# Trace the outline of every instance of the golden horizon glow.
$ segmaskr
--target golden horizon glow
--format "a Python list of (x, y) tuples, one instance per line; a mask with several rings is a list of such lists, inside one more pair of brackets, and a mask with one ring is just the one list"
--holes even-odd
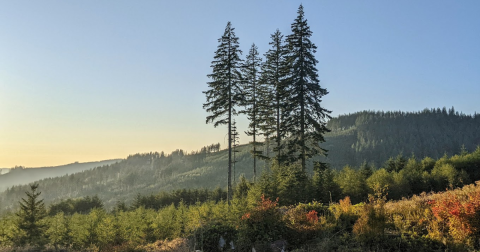
[[(6, 152), (2, 149), (2, 153), (0, 156), (0, 168), (12, 168), (16, 166), (22, 166), (27, 168), (50, 167), (59, 166), (79, 162), (79, 163), (92, 162), (116, 159), (124, 159), (131, 155), (139, 153), (162, 152), (169, 154), (177, 149), (181, 149), (188, 153), (195, 151), (208, 144), (200, 145), (197, 149), (195, 145), (181, 147), (177, 144), (169, 146), (156, 146), (150, 145), (150, 147), (142, 147), (120, 148), (116, 150), (106, 151), (89, 146), (88, 150), (79, 147), (73, 148), (70, 146), (60, 146), (54, 149), (50, 148), (48, 150), (31, 148), (34, 153), (19, 154), (20, 150), (25, 151), (25, 148), (11, 149), (12, 152)], [(102, 146), (105, 148), (111, 148), (115, 146)], [(73, 151), (62, 150), (62, 147)], [(81, 154), (75, 154), (75, 153), (84, 152)]]
[(16, 166), (32, 167), (48, 167), (57, 166), (79, 162), (91, 162), (115, 159), (124, 159), (131, 155), (139, 153), (162, 152), (169, 154), (177, 149), (181, 149), (188, 153), (199, 150), (204, 146), (219, 142), (224, 149), (224, 127), (213, 128), (211, 124), (196, 126), (197, 130), (184, 130), (179, 126), (177, 130), (169, 129), (165, 131), (149, 129), (145, 130), (109, 130), (75, 129), (59, 128), (52, 130), (33, 128), (28, 133), (0, 131), (0, 137), (3, 141), (0, 147), (0, 168), (12, 168)]

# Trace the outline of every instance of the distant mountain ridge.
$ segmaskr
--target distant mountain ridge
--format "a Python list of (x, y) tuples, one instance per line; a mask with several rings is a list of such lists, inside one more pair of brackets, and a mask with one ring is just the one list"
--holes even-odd
[(81, 172), (99, 166), (108, 165), (117, 162), (121, 161), (121, 159), (114, 159), (108, 160), (101, 161), (80, 163), (76, 162), (75, 163), (58, 166), (50, 167), (28, 168), (21, 167), (17, 167), (10, 169), (4, 169), (9, 171), (5, 173), (0, 173), (0, 192), (1, 192), (12, 186), (17, 185), (21, 185), (30, 183), (39, 180), (51, 177), (57, 177), (69, 174)]
[(445, 108), (427, 109), (417, 112), (407, 112), (395, 111), (391, 112), (375, 111), (365, 111), (339, 116), (330, 120), (327, 126), (332, 131), (325, 136), (326, 142), (321, 145), (328, 150), (328, 157), (322, 160), (336, 168), (340, 168), (346, 165), (358, 166), (365, 161), (373, 164), (377, 167), (381, 166), (387, 159), (401, 154), (408, 157), (413, 155), (419, 158), (427, 157), (439, 158), (446, 154), (450, 156), (461, 152), (462, 147), (469, 151), (473, 151), (480, 143), (480, 114), (468, 115), (455, 111), (453, 107), (448, 110)]
[[(462, 152), (462, 145), (466, 151), (474, 151), (480, 144), (480, 115), (468, 115), (445, 109), (428, 109), (418, 112), (386, 112), (364, 111), (332, 118), (328, 123), (331, 132), (325, 135), (326, 142), (320, 145), (328, 150), (328, 158), (316, 157), (315, 159), (327, 162), (334, 168), (341, 169), (344, 165), (359, 166), (365, 161), (374, 164), (378, 169), (390, 158), (402, 154), (408, 157), (413, 155), (419, 159), (429, 156), (436, 159), (446, 154), (450, 156)], [(108, 209), (120, 201), (130, 202), (139, 194), (148, 194), (178, 189), (226, 187), (228, 151), (217, 148), (203, 148), (199, 151), (187, 153), (179, 149), (168, 155), (156, 152), (131, 155), (120, 161), (109, 164), (99, 165), (93, 169), (54, 178), (45, 178), (38, 182), (46, 203), (54, 202), (62, 199), (98, 195)], [(237, 147), (235, 169), (235, 178), (237, 182), (241, 173), (249, 180), (253, 175), (253, 162), (248, 144)], [(27, 186), (15, 186), (0, 194), (0, 212), (14, 207), (28, 189)], [(267, 168), (261, 160), (257, 165), (260, 171)], [(0, 180), (7, 175), (16, 173), (11, 173), (0, 176)]]

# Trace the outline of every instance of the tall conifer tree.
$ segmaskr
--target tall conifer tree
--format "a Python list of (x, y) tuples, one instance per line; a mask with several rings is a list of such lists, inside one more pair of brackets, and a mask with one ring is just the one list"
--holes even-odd
[(281, 32), (277, 29), (275, 33), (271, 35), (270, 49), (265, 54), (266, 61), (262, 66), (262, 73), (261, 82), (266, 87), (261, 89), (262, 93), (262, 97), (260, 107), (262, 125), (261, 127), (268, 142), (270, 136), (274, 136), (276, 157), (276, 158), (280, 164), (283, 160), (282, 147), (282, 140), (284, 136), (284, 132), (282, 129), (282, 114), (284, 110), (285, 100), (286, 95), (285, 90), (284, 80), (286, 72), (285, 62), (286, 50)]
[(260, 80), (258, 94), (261, 98), (258, 105), (259, 133), (263, 135), (264, 139), (263, 146), (263, 153), (257, 156), (265, 161), (265, 169), (269, 168), (271, 164), (271, 156), (272, 156), (270, 152), (271, 148), (270, 144), (272, 139), (275, 139), (274, 135), (275, 133), (275, 108), (273, 103), (275, 94), (273, 89), (267, 82), (263, 81), (263, 76)]
[(243, 104), (242, 101), (244, 101), (241, 85), (242, 78), (240, 70), (242, 60), (239, 58), (242, 52), (239, 47), (238, 37), (235, 36), (234, 29), (229, 21), (222, 37), (218, 40), (219, 44), (215, 53), (214, 59), (212, 62), (212, 74), (206, 75), (212, 80), (207, 83), (210, 89), (202, 93), (206, 93), (206, 103), (203, 104), (203, 108), (212, 115), (206, 117), (206, 123), (214, 123), (214, 127), (220, 125), (227, 124), (228, 128), (228, 157), (229, 155), (227, 180), (228, 190), (228, 195), (227, 200), (230, 202), (232, 195), (231, 175), (232, 159), (232, 117), (237, 114), (235, 107)]
[(297, 18), (291, 26), (292, 34), (288, 35), (286, 40), (289, 53), (286, 58), (289, 72), (285, 80), (289, 84), (286, 88), (288, 96), (286, 100), (288, 101), (285, 110), (285, 116), (284, 125), (288, 133), (287, 150), (287, 155), (291, 161), (301, 160), (301, 167), (305, 169), (307, 159), (317, 154), (325, 154), (327, 150), (320, 148), (319, 143), (324, 142), (324, 133), (329, 131), (326, 126), (326, 119), (331, 117), (329, 115), (330, 111), (320, 106), (321, 99), (324, 95), (328, 94), (327, 90), (320, 87), (316, 66), (317, 61), (314, 54), (317, 48), (310, 40), (312, 33), (304, 16), (303, 6), (300, 5)]
[(245, 105), (246, 105), (245, 113), (250, 121), (249, 126), (249, 130), (245, 132), (248, 136), (253, 136), (253, 141), (251, 142), (253, 149), (252, 151), (254, 164), (253, 167), (253, 180), (255, 183), (256, 173), (256, 165), (257, 157), (261, 155), (263, 151), (259, 151), (257, 148), (263, 144), (257, 141), (257, 136), (260, 135), (260, 115), (259, 111), (260, 107), (259, 105), (263, 97), (261, 96), (259, 80), (261, 64), (263, 60), (259, 57), (258, 48), (255, 44), (252, 44), (242, 69), (244, 80), (244, 90), (246, 101)]

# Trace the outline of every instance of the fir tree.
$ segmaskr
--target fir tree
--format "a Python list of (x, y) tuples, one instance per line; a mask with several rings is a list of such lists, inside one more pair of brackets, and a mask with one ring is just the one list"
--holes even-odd
[(258, 151), (257, 147), (261, 146), (263, 144), (257, 141), (257, 136), (259, 135), (260, 127), (259, 108), (260, 100), (262, 99), (259, 82), (260, 68), (262, 60), (259, 56), (258, 47), (253, 43), (242, 69), (244, 80), (244, 90), (246, 101), (245, 105), (246, 105), (245, 113), (250, 121), (249, 126), (249, 131), (244, 132), (249, 136), (253, 136), (253, 141), (251, 142), (253, 149), (251, 152), (253, 156), (254, 165), (253, 166), (253, 180), (255, 183), (256, 173), (256, 163), (257, 157), (261, 155), (263, 151)]
[(243, 104), (244, 98), (240, 85), (242, 80), (240, 69), (242, 60), (239, 58), (242, 52), (239, 48), (238, 37), (235, 36), (234, 29), (228, 21), (223, 37), (218, 40), (219, 44), (211, 65), (213, 72), (207, 76), (212, 80), (207, 83), (210, 89), (205, 92), (207, 101), (202, 107), (212, 115), (207, 116), (206, 123), (214, 123), (214, 127), (225, 124), (228, 124), (228, 173), (227, 177), (228, 195), (227, 199), (229, 203), (232, 196), (231, 174), (232, 158), (232, 117), (237, 114), (235, 107)]
[(301, 168), (306, 169), (306, 160), (311, 157), (318, 154), (325, 154), (326, 150), (320, 147), (319, 143), (324, 142), (324, 133), (329, 132), (326, 126), (326, 119), (330, 118), (329, 113), (332, 112), (327, 110), (320, 105), (322, 97), (328, 93), (326, 89), (320, 87), (316, 66), (318, 62), (315, 58), (316, 46), (309, 40), (312, 34), (305, 18), (302, 5), (299, 6), (297, 18), (291, 26), (292, 34), (287, 36), (287, 44), (289, 52), (286, 58), (289, 72), (286, 78), (288, 85), (286, 88), (288, 96), (285, 111), (285, 120), (284, 124), (288, 134), (288, 139), (286, 147), (288, 156), (290, 162), (301, 160)]
[(24, 236), (19, 239), (21, 245), (28, 244), (37, 247), (43, 247), (47, 242), (45, 235), (47, 228), (46, 224), (41, 221), (46, 217), (47, 214), (43, 200), (39, 199), (41, 192), (37, 192), (39, 184), (31, 184), (30, 187), (30, 191), (25, 192), (28, 198), (24, 198), (19, 202), (20, 206), (20, 211), (16, 215), (19, 217), (18, 228), (24, 232)]
[(312, 179), (313, 185), (313, 195), (314, 199), (320, 202), (325, 203), (330, 203), (339, 199), (341, 194), (341, 190), (338, 184), (334, 180), (335, 175), (333, 170), (329, 166), (319, 162), (314, 163), (314, 174)]
[(309, 182), (309, 178), (305, 170), (297, 163), (289, 165), (284, 165), (273, 168), (278, 170), (274, 171), (274, 173), (277, 176), (276, 181), (277, 179), (278, 196), (282, 205), (290, 205), (295, 204), (301, 202), (306, 202), (308, 197), (310, 197), (309, 188), (308, 189)]
[(272, 46), (265, 55), (265, 62), (262, 66), (262, 75), (261, 79), (262, 87), (265, 87), (261, 89), (262, 97), (260, 107), (261, 128), (268, 144), (271, 135), (275, 137), (275, 147), (276, 157), (279, 163), (283, 160), (282, 156), (281, 147), (282, 139), (284, 135), (284, 131), (282, 129), (283, 107), (285, 104), (285, 87), (283, 81), (285, 77), (285, 62), (286, 50), (281, 32), (277, 29), (275, 33), (271, 35), (272, 42), (268, 43)]

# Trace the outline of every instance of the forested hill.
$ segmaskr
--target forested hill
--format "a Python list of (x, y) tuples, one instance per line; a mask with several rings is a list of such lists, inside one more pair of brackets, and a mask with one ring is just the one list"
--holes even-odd
[[(341, 168), (345, 165), (358, 166), (365, 161), (372, 163), (379, 169), (391, 157), (395, 157), (401, 153), (407, 158), (414, 154), (416, 158), (421, 159), (427, 156), (438, 158), (446, 155), (460, 154), (462, 145), (470, 152), (475, 150), (480, 143), (480, 115), (465, 115), (444, 109), (434, 109), (415, 113), (395, 112), (374, 112), (366, 111), (337, 117), (330, 120), (328, 125), (332, 131), (326, 135), (326, 142), (321, 145), (330, 151), (327, 160), (333, 168)], [(62, 199), (98, 195), (108, 209), (118, 201), (132, 202), (138, 193), (145, 195), (162, 191), (171, 191), (176, 189), (205, 188), (213, 189), (226, 186), (228, 154), (227, 150), (220, 150), (219, 144), (203, 147), (200, 151), (189, 153), (179, 150), (167, 155), (163, 153), (148, 153), (131, 155), (125, 159), (113, 164), (105, 165), (78, 173), (54, 178), (47, 178), (40, 181), (40, 188), (47, 204)], [(235, 169), (235, 180), (238, 181), (240, 174), (244, 174), (246, 178), (251, 179), (253, 175), (251, 148), (247, 145), (237, 147)], [(0, 212), (15, 207), (29, 186), (15, 186), (0, 194)], [(261, 174), (265, 163), (257, 163)]]
[(7, 171), (7, 172), (0, 173), (0, 192), (1, 192), (12, 186), (17, 185), (21, 185), (33, 182), (42, 179), (52, 177), (57, 177), (62, 176), (68, 174), (76, 173), (96, 167), (104, 165), (108, 165), (122, 160), (120, 159), (113, 159), (111, 160), (107, 160), (94, 162), (90, 162), (80, 163), (76, 162), (71, 164), (63, 165), (59, 166), (49, 167), (27, 168), (20, 166), (10, 169), (3, 169)]
[(328, 127), (332, 131), (326, 135), (326, 142), (321, 145), (329, 151), (326, 161), (336, 168), (340, 168), (347, 164), (357, 166), (364, 162), (373, 163), (377, 167), (383, 165), (386, 160), (400, 154), (409, 157), (413, 154), (420, 159), (424, 157), (440, 158), (446, 154), (450, 156), (461, 152), (462, 144), (467, 151), (473, 151), (480, 143), (480, 115), (466, 115), (455, 111), (454, 109), (426, 109), (420, 112), (384, 112), (364, 111), (332, 118), (328, 123)]
[[(39, 181), (40, 189), (47, 204), (63, 199), (97, 195), (105, 204), (107, 208), (112, 206), (118, 201), (131, 202), (137, 194), (148, 194), (177, 189), (200, 188), (214, 189), (219, 186), (224, 187), (226, 183), (226, 172), (225, 167), (228, 161), (228, 153), (224, 150), (220, 151), (220, 144), (215, 144), (205, 147), (199, 151), (188, 154), (181, 150), (177, 150), (167, 155), (161, 152), (130, 155), (122, 161), (74, 174), (66, 175), (60, 177), (43, 179)], [(248, 146), (237, 147), (235, 168), (234, 173), (237, 181), (242, 173), (248, 178), (252, 178), (253, 172), (251, 165), (252, 161)], [(28, 185), (12, 187), (0, 194), (0, 212), (5, 211), (17, 206), (17, 202), (24, 196), (24, 192), (28, 190)]]

